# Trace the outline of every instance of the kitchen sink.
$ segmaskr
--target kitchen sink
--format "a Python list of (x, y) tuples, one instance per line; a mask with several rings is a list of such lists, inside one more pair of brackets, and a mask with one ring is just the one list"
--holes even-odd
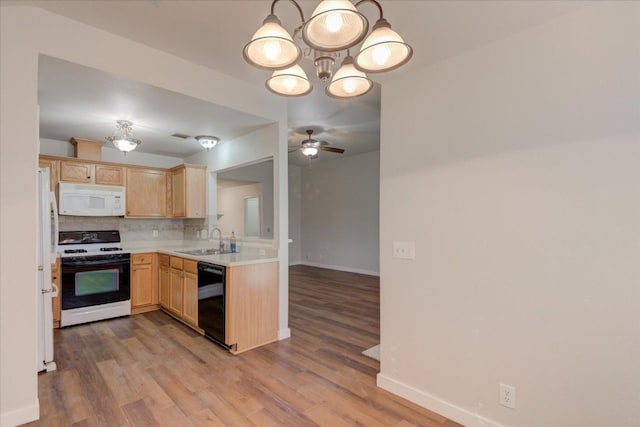
[(200, 249), (196, 249), (187, 251), (176, 251), (179, 253), (190, 255), (217, 255), (231, 253), (228, 251), (220, 251), (219, 249), (215, 248), (204, 248)]

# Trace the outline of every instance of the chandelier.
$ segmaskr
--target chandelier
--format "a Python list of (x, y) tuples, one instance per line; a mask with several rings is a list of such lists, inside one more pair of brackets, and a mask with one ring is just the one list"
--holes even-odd
[(126, 120), (116, 120), (116, 129), (113, 135), (105, 138), (109, 142), (113, 143), (114, 146), (125, 154), (135, 149), (141, 142), (141, 141), (132, 137), (132, 130), (133, 122)]
[[(302, 10), (295, 0), (289, 0), (297, 9), (302, 22), (293, 32), (293, 37), (285, 30), (274, 12), (275, 4), (280, 0), (273, 0), (270, 12), (243, 51), (243, 56), (248, 63), (262, 69), (273, 70), (273, 74), (266, 82), (267, 89), (279, 95), (288, 96), (303, 96), (312, 91), (313, 87), (302, 67), (298, 64), (303, 54), (302, 50), (293, 39), (300, 34), (303, 42), (313, 51), (316, 73), (321, 80), (330, 82), (325, 89), (326, 95), (337, 98), (349, 98), (364, 95), (372, 89), (374, 83), (365, 74), (390, 71), (408, 62), (413, 54), (412, 48), (393, 30), (383, 15), (382, 7), (377, 0), (360, 0), (355, 5), (347, 0), (324, 0), (317, 6), (309, 20), (305, 20)], [(373, 3), (378, 9), (379, 17), (368, 36), (369, 23), (365, 16), (358, 11), (357, 7), (364, 3)], [(339, 69), (333, 74), (333, 66), (340, 51), (345, 50), (346, 54)], [(362, 42), (359, 52), (353, 58), (350, 53), (350, 49)]]
[(195, 136), (195, 139), (199, 142), (202, 147), (207, 149), (207, 151), (208, 151), (216, 146), (220, 139), (218, 137), (205, 135), (198, 135), (200, 136)]

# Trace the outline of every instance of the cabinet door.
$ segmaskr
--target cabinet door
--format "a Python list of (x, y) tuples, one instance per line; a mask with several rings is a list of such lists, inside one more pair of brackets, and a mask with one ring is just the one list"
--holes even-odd
[(120, 166), (116, 166), (108, 165), (97, 164), (95, 167), (95, 184), (116, 185), (120, 186), (124, 185), (124, 168)]
[(171, 267), (170, 270), (170, 282), (169, 305), (169, 310), (176, 315), (181, 317), (183, 312), (183, 289), (184, 271)]
[(71, 161), (63, 161), (60, 162), (60, 181), (86, 183), (94, 183), (94, 164)]
[(133, 265), (131, 273), (131, 305), (132, 309), (143, 306), (153, 305), (153, 290), (152, 286), (153, 280), (153, 264), (141, 264), (139, 265)]
[(171, 197), (172, 217), (186, 217), (186, 170), (183, 168), (171, 173)]
[(52, 281), (58, 288), (58, 296), (52, 298), (53, 324), (54, 328), (60, 328), (61, 308), (60, 300), (61, 288), (60, 261), (59, 257), (53, 265), (52, 263)]
[(186, 169), (186, 198), (185, 202), (186, 206), (186, 217), (191, 218), (204, 218), (206, 211), (206, 169), (200, 168), (190, 167)]
[(184, 277), (183, 320), (194, 326), (198, 326), (198, 285), (197, 274), (189, 272), (185, 272)]
[(169, 310), (170, 302), (170, 276), (169, 267), (165, 266), (160, 266), (159, 271), (159, 304), (163, 307)]
[(56, 195), (56, 199), (58, 195), (58, 186), (57, 186), (59, 179), (59, 166), (60, 162), (57, 160), (39, 158), (39, 167), (44, 168), (49, 168), (50, 172), (50, 191), (53, 191)]
[(166, 217), (166, 172), (158, 170), (127, 168), (127, 175), (126, 182), (127, 186), (126, 203), (126, 216), (131, 217)]

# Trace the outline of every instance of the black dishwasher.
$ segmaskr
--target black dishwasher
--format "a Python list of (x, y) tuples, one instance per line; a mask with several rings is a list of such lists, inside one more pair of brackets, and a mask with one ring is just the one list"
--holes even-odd
[(198, 325), (204, 332), (206, 337), (227, 349), (231, 348), (225, 342), (225, 287), (226, 271), (225, 267), (204, 262), (198, 262)]

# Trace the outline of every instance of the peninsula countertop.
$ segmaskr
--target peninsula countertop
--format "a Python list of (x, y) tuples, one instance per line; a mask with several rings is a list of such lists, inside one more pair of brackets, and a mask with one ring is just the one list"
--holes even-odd
[(238, 253), (227, 253), (212, 255), (202, 255), (186, 254), (182, 252), (200, 249), (215, 248), (215, 245), (204, 246), (185, 241), (186, 242), (159, 242), (155, 244), (152, 242), (132, 242), (129, 244), (123, 242), (123, 248), (130, 250), (132, 254), (154, 252), (162, 254), (211, 263), (228, 267), (264, 263), (279, 262), (277, 250), (271, 247), (253, 246), (243, 245)]

